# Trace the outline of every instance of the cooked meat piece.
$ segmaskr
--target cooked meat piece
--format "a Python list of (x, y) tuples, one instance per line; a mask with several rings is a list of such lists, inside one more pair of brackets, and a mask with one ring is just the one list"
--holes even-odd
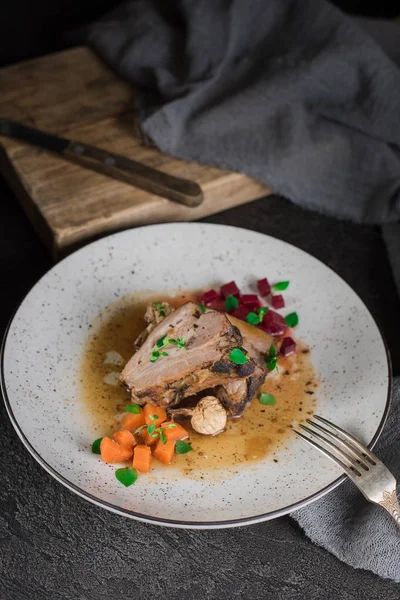
[(257, 327), (230, 315), (226, 315), (233, 325), (239, 329), (243, 339), (243, 345), (246, 349), (251, 346), (262, 354), (268, 354), (270, 347), (274, 342), (273, 337)]
[(260, 351), (256, 349), (253, 345), (249, 343), (248, 346), (248, 351), (249, 355), (254, 362), (256, 367), (252, 375), (248, 380), (248, 402), (252, 401), (256, 396), (260, 388), (263, 384), (268, 373), (266, 366), (264, 357)]
[[(150, 402), (162, 406), (171, 406), (180, 402), (182, 398), (193, 395), (203, 390), (238, 379), (245, 379), (254, 373), (256, 366), (251, 359), (241, 366), (228, 359), (233, 348), (242, 346), (242, 337), (238, 329), (234, 327), (223, 313), (213, 310), (202, 311), (196, 303), (188, 302), (175, 311), (167, 318), (157, 325), (140, 348), (129, 361), (121, 374), (121, 380), (131, 391), (133, 401), (142, 405)], [(180, 338), (185, 340), (184, 349), (175, 344), (166, 346), (161, 350), (167, 352), (167, 356), (161, 356), (151, 363), (152, 352), (157, 349), (156, 343), (165, 336), (176, 340)]]
[(155, 328), (164, 318), (168, 316), (175, 310), (169, 303), (165, 302), (159, 303), (148, 303), (145, 314), (144, 319), (148, 324), (147, 326), (134, 342), (134, 346), (137, 351), (140, 348), (149, 335)]
[(257, 394), (259, 389), (264, 382), (267, 372), (264, 359), (261, 355), (249, 342), (247, 348), (248, 353), (254, 362), (256, 367), (252, 375), (245, 380), (237, 380), (217, 387), (213, 390), (217, 397), (227, 409), (232, 417), (239, 417), (243, 412), (246, 406)]
[(225, 429), (227, 420), (227, 414), (225, 409), (217, 398), (213, 396), (206, 396), (199, 402), (193, 410), (193, 414), (191, 418), (191, 427), (197, 432), (204, 435), (215, 435), (221, 432)]
[(167, 409), (167, 412), (169, 416), (173, 419), (178, 418), (185, 418), (190, 417), (192, 416), (194, 411), (194, 407), (192, 408), (175, 408)]
[(228, 410), (230, 415), (234, 417), (241, 415), (247, 404), (248, 400), (248, 387), (247, 380), (235, 380), (237, 381), (230, 382), (225, 385), (216, 386), (213, 391), (224, 407)]

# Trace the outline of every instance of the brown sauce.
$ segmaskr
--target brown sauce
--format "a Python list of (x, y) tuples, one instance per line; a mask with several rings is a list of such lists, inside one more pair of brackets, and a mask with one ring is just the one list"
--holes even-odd
[[(311, 416), (315, 407), (318, 382), (311, 360), (311, 353), (305, 345), (298, 344), (297, 354), (279, 360), (279, 375), (268, 376), (262, 390), (275, 395), (276, 405), (265, 406), (254, 400), (239, 419), (229, 420), (226, 431), (214, 437), (202, 436), (191, 430), (188, 422), (182, 423), (189, 430), (193, 451), (185, 455), (176, 455), (172, 466), (182, 469), (189, 475), (201, 476), (201, 472), (219, 469), (233, 468), (260, 460), (267, 456), (274, 460), (277, 449), (291, 438), (293, 426)], [(81, 389), (85, 413), (94, 425), (99, 437), (108, 435), (118, 428), (118, 417), (130, 400), (128, 392), (117, 381), (118, 374), (133, 353), (133, 342), (145, 326), (143, 316), (147, 302), (165, 300), (176, 306), (196, 297), (195, 293), (180, 293), (175, 296), (140, 294), (123, 298), (104, 309), (93, 322), (82, 360), (81, 375)], [(123, 365), (105, 364), (105, 356), (111, 352), (111, 361), (122, 356)]]

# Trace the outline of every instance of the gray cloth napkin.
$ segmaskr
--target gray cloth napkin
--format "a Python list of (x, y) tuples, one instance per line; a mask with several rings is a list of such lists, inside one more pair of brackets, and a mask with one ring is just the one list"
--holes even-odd
[[(103, 59), (124, 78), (135, 84), (135, 97), (142, 129), (162, 151), (185, 159), (237, 170), (269, 184), (278, 192), (304, 207), (361, 222), (385, 224), (383, 231), (400, 290), (400, 189), (400, 70), (396, 64), (400, 59), (400, 28), (394, 23), (352, 19), (322, 0), (178, 0), (174, 4), (153, 0), (138, 0), (125, 3), (87, 30), (87, 40)], [(292, 515), (311, 539), (354, 567), (369, 569), (382, 576), (400, 581), (400, 533), (385, 512), (367, 502), (349, 481), (330, 494)], [(400, 480), (400, 380), (396, 380), (387, 427), (375, 449)]]
[[(178, 0), (174, 3), (139, 0), (125, 3), (89, 29), (88, 42), (122, 77), (135, 84), (135, 97), (143, 130), (162, 151), (176, 156), (243, 172), (270, 185), (278, 192), (303, 206), (345, 218), (372, 223), (391, 222), (400, 217), (400, 71), (394, 62), (360, 25), (323, 0)], [(389, 37), (386, 31), (379, 37), (385, 40)]]

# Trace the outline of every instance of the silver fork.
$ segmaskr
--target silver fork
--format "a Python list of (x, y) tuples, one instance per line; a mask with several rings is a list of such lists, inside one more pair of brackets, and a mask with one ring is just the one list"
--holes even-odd
[[(393, 475), (382, 462), (359, 441), (339, 427), (319, 416), (314, 415), (314, 419), (323, 423), (331, 429), (328, 429), (310, 419), (305, 419), (312, 428), (299, 424), (300, 428), (306, 432), (311, 438), (295, 430), (295, 434), (316, 448), (340, 466), (363, 494), (368, 501), (378, 504), (388, 511), (400, 528), (400, 507), (396, 495), (396, 481)], [(321, 444), (317, 442), (312, 438), (319, 440)]]

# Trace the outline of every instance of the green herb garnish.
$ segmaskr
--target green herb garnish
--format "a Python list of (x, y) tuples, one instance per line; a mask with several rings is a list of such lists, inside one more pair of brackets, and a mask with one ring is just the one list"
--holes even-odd
[(254, 312), (251, 312), (247, 314), (246, 319), (247, 322), (253, 325), (256, 325), (260, 323), (260, 316)]
[(290, 327), (294, 327), (298, 325), (299, 321), (298, 313), (294, 312), (285, 316), (285, 320), (286, 324)]
[(156, 428), (154, 424), (150, 424), (152, 425), (148, 425), (147, 428), (148, 434), (151, 435), (154, 433)]
[(175, 428), (176, 426), (176, 424), (174, 423), (170, 423), (169, 425), (168, 423), (168, 428)]
[(225, 307), (226, 311), (230, 312), (234, 310), (238, 307), (239, 303), (239, 301), (236, 297), (232, 295), (228, 295), (225, 301)]
[(116, 470), (115, 473), (116, 478), (126, 487), (128, 487), (133, 484), (134, 484), (137, 479), (138, 474), (136, 470), (131, 467), (127, 467), (125, 468), (121, 468)]
[(164, 317), (166, 316), (164, 311), (163, 308), (163, 304), (161, 303), (153, 302), (153, 305), (158, 312), (159, 312), (160, 316)]
[(269, 350), (269, 354), (264, 357), (265, 358), (266, 366), (269, 371), (273, 371), (277, 366), (277, 365), (279, 358), (275, 345), (271, 345)]
[(259, 402), (263, 405), (275, 405), (276, 403), (276, 399), (272, 394), (268, 393), (262, 393), (259, 398)]
[(165, 335), (159, 339), (156, 343), (156, 346), (159, 348), (161, 348), (168, 344), (168, 337), (169, 336)]
[(193, 449), (191, 445), (191, 444), (188, 443), (182, 440), (180, 440), (176, 442), (176, 444), (175, 449), (177, 454), (185, 454), (189, 452)]
[(155, 362), (160, 356), (160, 352), (158, 351), (152, 351), (151, 355), (150, 362)]
[(236, 364), (244, 364), (248, 362), (248, 358), (240, 348), (234, 348), (231, 352), (229, 358), (229, 360), (235, 363)]
[(149, 427), (145, 424), (141, 426), (136, 429), (133, 433), (133, 434), (137, 434), (141, 432), (141, 431), (147, 427)]
[(253, 325), (256, 325), (262, 322), (265, 314), (268, 310), (268, 307), (261, 307), (255, 312), (250, 312), (246, 317), (246, 321)]
[(167, 439), (164, 433), (165, 432), (160, 432), (160, 440), (162, 444), (166, 444), (167, 443)]
[(177, 345), (181, 349), (185, 348), (186, 342), (185, 338), (177, 338), (179, 339), (170, 338), (169, 339), (167, 335), (163, 335), (156, 343), (156, 347), (159, 350), (153, 350), (151, 354), (150, 362), (154, 362), (161, 356), (167, 356), (169, 355), (165, 350), (161, 351), (163, 349), (169, 346)]
[(206, 312), (206, 306), (200, 303), (198, 303), (198, 305), (202, 311), (202, 312)]
[(277, 368), (278, 361), (278, 357), (275, 357), (269, 360), (266, 360), (266, 366), (269, 371), (273, 371), (276, 367)]
[(92, 453), (97, 454), (101, 454), (100, 449), (100, 445), (103, 438), (98, 438), (93, 442), (91, 447)]
[(125, 406), (125, 411), (128, 412), (135, 414), (139, 414), (141, 413), (141, 409), (139, 405), (134, 403)]
[(283, 281), (276, 283), (273, 287), (274, 290), (279, 291), (285, 291), (289, 286), (290, 281)]
[(260, 318), (260, 322), (262, 322), (264, 316), (269, 309), (268, 307), (263, 307), (259, 308), (257, 312), (258, 312)]

